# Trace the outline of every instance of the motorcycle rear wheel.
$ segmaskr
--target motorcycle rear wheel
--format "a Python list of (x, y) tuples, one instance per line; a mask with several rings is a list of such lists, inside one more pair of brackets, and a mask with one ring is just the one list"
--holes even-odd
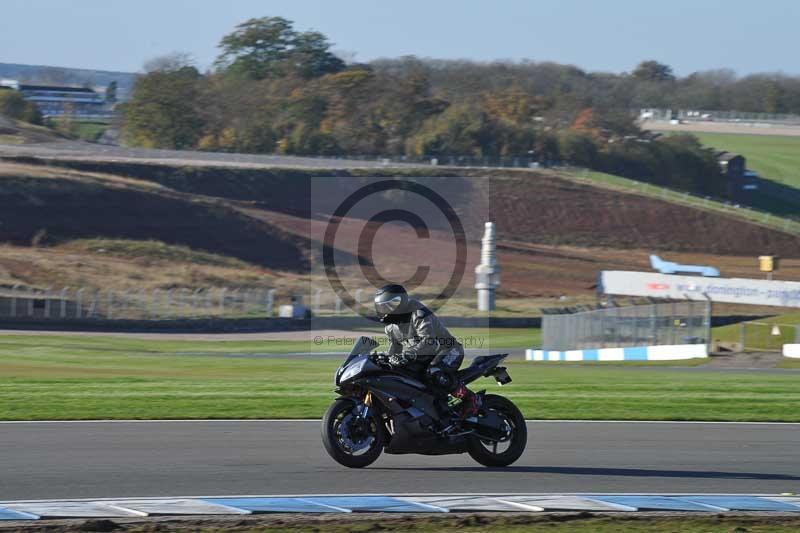
[(357, 404), (348, 398), (339, 398), (333, 402), (324, 415), (321, 428), (323, 445), (330, 456), (340, 464), (349, 468), (363, 468), (373, 463), (381, 455), (384, 445), (385, 434), (379, 419), (375, 416), (374, 412), (370, 414), (367, 420), (367, 425), (363, 430), (369, 434), (367, 438), (373, 438), (365, 451), (362, 447), (357, 450), (348, 449), (348, 441), (352, 442), (351, 432)]
[(503, 451), (497, 452), (500, 443), (488, 441), (483, 441), (478, 437), (471, 437), (468, 443), (468, 453), (477, 462), (488, 467), (505, 467), (517, 461), (524, 451), (527, 443), (527, 429), (524, 417), (514, 403), (500, 395), (485, 395), (482, 410), (491, 410), (506, 420), (511, 429), (510, 437), (502, 443), (508, 447)]

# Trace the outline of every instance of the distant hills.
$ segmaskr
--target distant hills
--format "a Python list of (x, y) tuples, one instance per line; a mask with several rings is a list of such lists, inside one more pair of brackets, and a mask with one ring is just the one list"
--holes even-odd
[(8, 63), (0, 63), (0, 79), (14, 79), (26, 82), (48, 85), (70, 85), (94, 87), (106, 87), (111, 81), (116, 81), (118, 86), (118, 98), (123, 99), (131, 93), (137, 73), (49, 66)]

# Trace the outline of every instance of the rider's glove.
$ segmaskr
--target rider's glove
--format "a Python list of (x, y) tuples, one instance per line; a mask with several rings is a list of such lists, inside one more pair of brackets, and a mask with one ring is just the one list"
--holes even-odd
[(389, 364), (389, 357), (386, 353), (382, 353), (376, 352), (373, 355), (375, 361), (379, 364)]
[(398, 367), (405, 366), (417, 357), (413, 354), (409, 353), (400, 353), (396, 354), (391, 354), (389, 357), (389, 363), (391, 366)]

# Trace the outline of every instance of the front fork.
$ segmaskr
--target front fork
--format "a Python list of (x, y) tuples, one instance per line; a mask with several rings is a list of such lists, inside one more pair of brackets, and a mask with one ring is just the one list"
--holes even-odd
[(359, 419), (364, 420), (368, 419), (370, 407), (372, 406), (372, 397), (371, 392), (367, 391), (363, 401), (357, 408), (356, 415)]

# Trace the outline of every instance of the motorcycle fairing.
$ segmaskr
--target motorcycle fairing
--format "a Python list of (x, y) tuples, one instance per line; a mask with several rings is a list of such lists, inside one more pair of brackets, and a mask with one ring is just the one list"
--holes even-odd
[[(463, 453), (467, 451), (467, 439), (462, 436), (441, 436), (436, 433), (436, 421), (442, 424), (442, 418), (446, 411), (446, 400), (433, 394), (427, 386), (410, 373), (399, 369), (387, 369), (376, 364), (370, 358), (368, 353), (377, 343), (366, 337), (362, 337), (337, 372), (335, 379), (336, 386), (345, 389), (354, 386), (370, 392), (378, 404), (377, 408), (383, 411), (392, 421), (385, 452), (394, 454), (413, 453), (431, 455)], [(465, 384), (483, 376), (495, 375), (506, 369), (497, 366), (508, 354), (477, 357), (469, 367), (458, 372), (458, 376)], [(492, 412), (465, 424), (480, 429), (481, 434), (491, 438), (499, 438), (503, 431), (504, 422)]]

